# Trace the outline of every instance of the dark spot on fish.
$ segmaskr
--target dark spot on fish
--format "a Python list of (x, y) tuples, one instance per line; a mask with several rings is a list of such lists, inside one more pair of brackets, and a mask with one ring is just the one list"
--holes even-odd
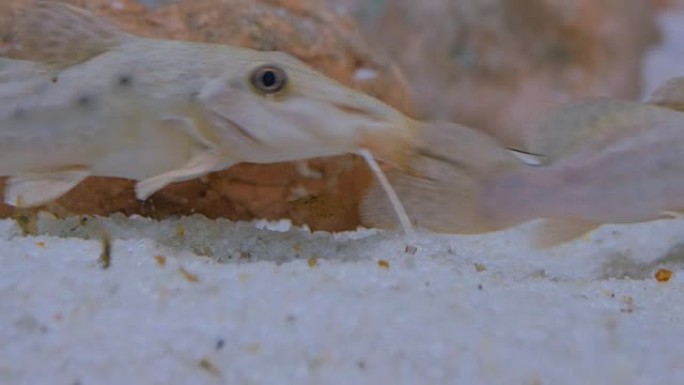
[(27, 113), (27, 112), (25, 109), (21, 108), (14, 110), (11, 115), (11, 118), (14, 119), (22, 119), (26, 117)]
[(118, 79), (118, 84), (122, 86), (128, 86), (132, 84), (132, 77), (129, 75), (121, 75)]
[(86, 108), (87, 107), (91, 107), (94, 102), (94, 98), (90, 96), (86, 95), (82, 96), (77, 99), (77, 104), (82, 107)]
[(59, 78), (57, 77), (59, 76), (53, 76), (51, 79), (51, 80), (53, 83), (57, 83)]

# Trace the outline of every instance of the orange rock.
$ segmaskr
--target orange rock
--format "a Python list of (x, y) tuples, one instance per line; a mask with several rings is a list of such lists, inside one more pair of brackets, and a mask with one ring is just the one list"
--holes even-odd
[[(246, 46), (261, 50), (277, 50), (291, 53), (336, 80), (381, 99), (406, 113), (412, 113), (404, 79), (392, 62), (369, 47), (358, 32), (356, 25), (351, 19), (333, 13), (316, 1), (286, 0), (194, 0), (150, 10), (133, 0), (74, 0), (69, 2), (108, 17), (128, 31), (145, 36)], [(171, 185), (144, 202), (135, 201), (131, 181), (91, 177), (60, 200), (60, 204), (71, 212), (103, 215), (115, 212), (136, 213), (157, 218), (198, 213), (214, 218), (221, 217), (246, 220), (256, 218), (291, 218), (295, 224), (308, 224), (312, 229), (329, 230), (349, 230), (359, 226), (358, 200), (372, 178), (363, 161), (352, 155), (283, 164), (263, 165), (243, 164), (205, 178)], [(4, 0), (0, 7), (0, 37), (5, 48), (11, 43), (11, 14), (32, 0)], [(373, 70), (379, 76), (369, 79), (354, 76), (362, 70)], [(0, 206), (0, 215), (11, 215), (12, 209)]]

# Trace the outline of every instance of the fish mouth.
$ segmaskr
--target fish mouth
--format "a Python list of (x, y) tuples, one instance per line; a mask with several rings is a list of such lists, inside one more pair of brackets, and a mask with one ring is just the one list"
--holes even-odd
[(220, 127), (231, 131), (236, 133), (239, 138), (243, 141), (253, 145), (257, 145), (261, 146), (266, 145), (259, 138), (253, 135), (244, 127), (231, 118), (220, 112), (212, 110), (208, 110), (209, 119), (215, 124)]

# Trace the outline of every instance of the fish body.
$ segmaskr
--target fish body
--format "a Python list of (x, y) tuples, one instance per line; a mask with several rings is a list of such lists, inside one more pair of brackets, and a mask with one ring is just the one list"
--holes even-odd
[(201, 147), (183, 133), (182, 129), (173, 127), (175, 122), (164, 120), (146, 112), (145, 108), (154, 108), (144, 101), (122, 95), (101, 94), (96, 97), (84, 97), (68, 105), (57, 107), (44, 107), (28, 111), (18, 110), (0, 120), (0, 175), (19, 175), (23, 173), (33, 173), (48, 172), (56, 167), (87, 166), (94, 175), (140, 180), (182, 165), (188, 161), (192, 153), (202, 151)]
[[(47, 193), (39, 200), (26, 199), (32, 187), (21, 175), (32, 174), (31, 181), (50, 180), (50, 165), (55, 172), (77, 164), (81, 171), (70, 186), (76, 186), (83, 174), (137, 179), (136, 194), (142, 200), (168, 184), (197, 177), (241, 162), (268, 163), (353, 153), (361, 154), (371, 164), (377, 158), (397, 167), (405, 167), (417, 137), (417, 124), (382, 102), (346, 87), (312, 69), (294, 57), (282, 52), (262, 52), (233, 46), (145, 38), (129, 34), (82, 9), (58, 2), (37, 1), (20, 17), (18, 37), (23, 49), (35, 54), (35, 63), (0, 59), (0, 119), (4, 133), (0, 131), (0, 148), (16, 148), (1, 159), (0, 174), (11, 177), (6, 202), (16, 204), (16, 197), (23, 196), (23, 206), (43, 204)], [(140, 104), (120, 103), (118, 113), (94, 110), (76, 118), (83, 110), (73, 106), (74, 101), (85, 98), (118, 100), (112, 90)], [(61, 178), (51, 199), (64, 193), (65, 180)], [(123, 117), (138, 112), (146, 117), (132, 123)], [(37, 115), (24, 123), (15, 120), (18, 111), (27, 116)], [(103, 147), (102, 143), (114, 143), (115, 151)], [(20, 191), (11, 191), (13, 186), (24, 186)], [(405, 215), (401, 222), (408, 226)], [(371, 167), (379, 174), (380, 167)]]
[[(531, 166), (512, 156), (490, 138), (488, 146), (479, 145), (480, 153), (467, 157), (453, 154), (442, 137), (456, 137), (461, 128), (452, 124), (443, 124), (441, 128), (424, 127), (426, 150), (413, 168), (420, 176), (408, 176), (399, 172), (391, 172), (389, 176), (410, 217), (420, 226), (443, 232), (468, 234), (495, 231), (536, 219), (545, 219), (532, 242), (539, 247), (548, 247), (571, 240), (603, 224), (624, 224), (667, 218), (684, 209), (684, 112), (642, 103), (602, 99), (591, 99), (568, 104), (550, 118), (536, 133), (533, 151), (547, 158), (543, 165)], [(382, 226), (384, 207), (376, 192), (371, 192), (363, 205), (366, 221)]]
[[(158, 102), (177, 103), (193, 99), (203, 103), (212, 114), (227, 116), (248, 133), (236, 138), (231, 127), (227, 127), (228, 134), (222, 136), (227, 142), (221, 144), (233, 151), (242, 146), (237, 159), (264, 163), (348, 152), (359, 147), (358, 134), (361, 129), (383, 128), (383, 118), (397, 114), (390, 108), (378, 112), (378, 116), (366, 117), (363, 106), (379, 102), (355, 91), (344, 88), (310, 69), (289, 55), (278, 52), (260, 52), (234, 47), (130, 37), (120, 45), (88, 61), (59, 71), (56, 83), (51, 76), (44, 79), (41, 88), (40, 98), (32, 103), (31, 107), (44, 107), (59, 106), (83, 93), (99, 94), (108, 92), (122, 82), (129, 82), (135, 93)], [(249, 73), (259, 65), (276, 64), (287, 72), (288, 81), (298, 85), (299, 90), (291, 90), (292, 94), (269, 97), (256, 93), (249, 83)], [(322, 130), (322, 117), (341, 118), (337, 108), (349, 108), (353, 123), (348, 122), (346, 116), (340, 120), (330, 119)], [(258, 159), (280, 149), (290, 152), (288, 156), (280, 154), (269, 159)], [(338, 105), (330, 105), (326, 98), (330, 92), (338, 92), (331, 98), (339, 98)], [(321, 82), (327, 83), (322, 86), (305, 84)], [(308, 99), (307, 95), (316, 95), (315, 99)], [(294, 151), (289, 149), (293, 145), (298, 146)], [(392, 123), (402, 123), (400, 119)]]
[(188, 135), (184, 122), (173, 115), (177, 110), (171, 109), (166, 116), (162, 110), (166, 108), (124, 93), (108, 93), (95, 96), (83, 96), (70, 104), (56, 107), (42, 107), (28, 111), (18, 110), (0, 120), (0, 175), (10, 175), (6, 188), (5, 201), (16, 206), (32, 206), (47, 203), (63, 194), (90, 175), (123, 178), (141, 181), (186, 165), (194, 157), (208, 149)]
[[(617, 101), (604, 99), (580, 102), (579, 110), (584, 118), (593, 119), (587, 131), (581, 144), (573, 143), (573, 150), (555, 157), (547, 166), (532, 168), (528, 167), (501, 177), (494, 182), (483, 186), (483, 198), (488, 206), (501, 215), (508, 215), (520, 220), (545, 217), (574, 219), (595, 223), (630, 223), (656, 219), (665, 212), (684, 208), (684, 114), (677, 111), (634, 102)], [(505, 204), (509, 196), (518, 204)], [(577, 110), (577, 106), (569, 106), (568, 109)]]

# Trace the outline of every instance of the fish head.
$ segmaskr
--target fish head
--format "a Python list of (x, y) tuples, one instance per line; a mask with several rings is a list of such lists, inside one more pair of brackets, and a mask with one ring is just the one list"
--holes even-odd
[(222, 75), (210, 80), (198, 96), (200, 103), (209, 113), (218, 129), (220, 141), (233, 147), (237, 139), (271, 151), (289, 151), (293, 152), (319, 149), (322, 156), (353, 153), (365, 148), (379, 159), (397, 165), (403, 163), (414, 139), (414, 126), (411, 120), (390, 106), (359, 91), (346, 87), (311, 68), (294, 57), (282, 52), (261, 52), (237, 49), (225, 58), (233, 64)]
[[(125, 32), (108, 21), (80, 8), (61, 2), (37, 0), (25, 9), (18, 23), (18, 40), (27, 52), (38, 53), (31, 58), (59, 71), (79, 65), (101, 56), (102, 65), (112, 65), (114, 58), (144, 72), (138, 76), (147, 79), (148, 83), (173, 85), (169, 87), (154, 87), (155, 91), (144, 91), (149, 98), (170, 99), (170, 88), (191, 94), (199, 108), (209, 119), (201, 134), (214, 135), (213, 140), (227, 152), (233, 152), (242, 161), (271, 161), (299, 159), (309, 156), (324, 156), (368, 150), (378, 159), (397, 165), (404, 163), (413, 143), (416, 124), (388, 105), (359, 91), (346, 87), (316, 71), (294, 57), (284, 52), (269, 52), (222, 45), (141, 38)], [(141, 64), (145, 59), (161, 64), (157, 66)]]

